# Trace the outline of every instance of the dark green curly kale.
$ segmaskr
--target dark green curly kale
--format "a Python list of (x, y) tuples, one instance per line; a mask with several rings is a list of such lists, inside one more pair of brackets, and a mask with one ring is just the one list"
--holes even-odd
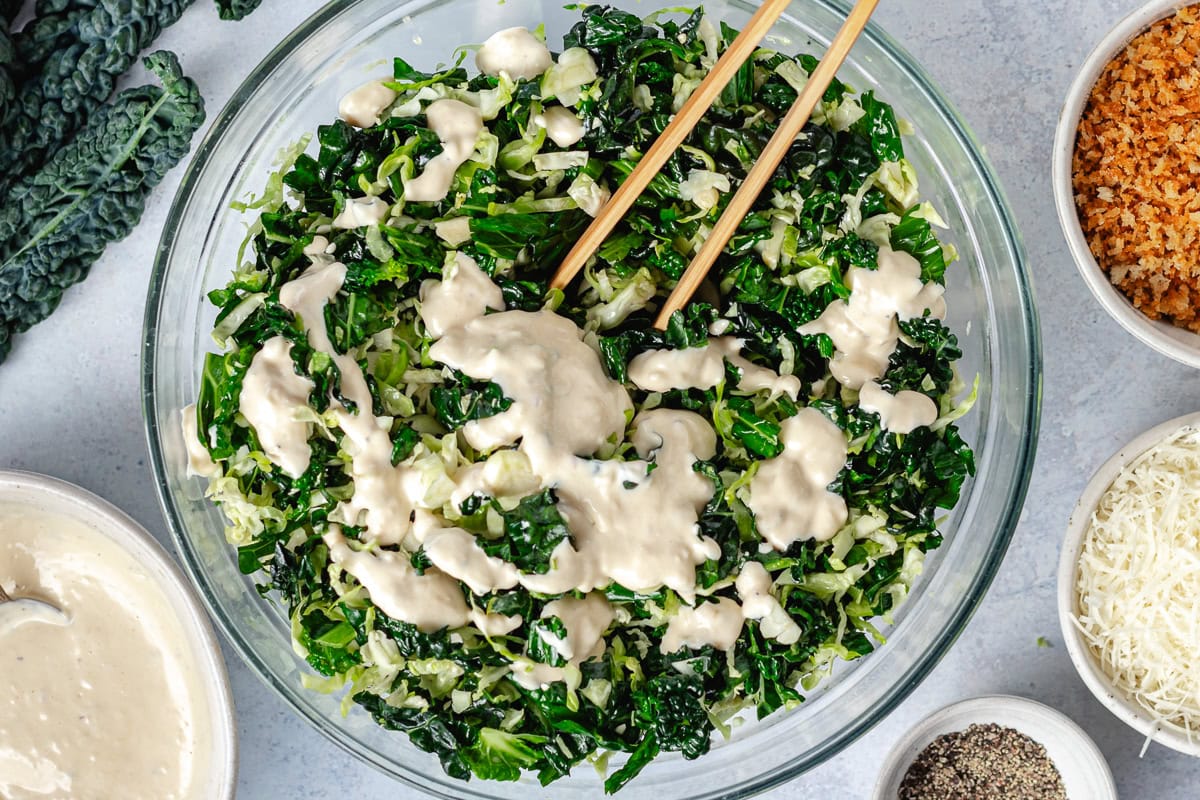
[(65, 288), (83, 279), (106, 245), (127, 235), (140, 219), (149, 190), (188, 152), (191, 138), (205, 118), (203, 102), (195, 83), (182, 75), (176, 55), (164, 51), (151, 54), (143, 63), (159, 77), (164, 87), (144, 86), (122, 91), (112, 103), (95, 110), (86, 128), (35, 173), (18, 181), (0, 203), (0, 362), (7, 356), (13, 336), (47, 317), (57, 305)]
[(163, 28), (175, 22), (192, 0), (38, 0), (35, 19), (16, 37), (17, 61), (23, 69), (44, 59), (41, 69), (20, 80), (17, 94), (0, 120), (0, 164), (5, 164), (5, 175), (0, 177), (0, 187), (12, 184), (15, 179), (33, 171), (86, 124), (90, 114), (112, 94), (116, 80), (132, 65), (141, 51), (153, 42)]
[(220, 18), (226, 20), (238, 20), (242, 19), (253, 11), (261, 4), (262, 0), (216, 0)]

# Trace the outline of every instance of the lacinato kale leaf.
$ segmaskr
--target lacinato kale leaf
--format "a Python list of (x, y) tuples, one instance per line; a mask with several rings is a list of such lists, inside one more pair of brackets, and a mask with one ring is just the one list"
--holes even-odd
[(467, 759), (471, 737), (469, 726), (448, 711), (442, 712), (430, 709), (400, 708), (389, 705), (384, 698), (369, 692), (361, 692), (353, 696), (354, 701), (365, 708), (380, 726), (388, 729), (404, 731), (415, 746), (438, 757), (446, 774), (464, 781), (471, 777), (472, 771)]
[(0, 121), (6, 116), (8, 107), (16, 95), (16, 81), (15, 74), (18, 70), (17, 57), (17, 51), (8, 31), (9, 15), (0, 7)]
[(56, 36), (36, 35), (29, 37), (27, 49), (43, 42), (54, 42), (38, 76), (24, 80), (0, 127), (0, 162), (6, 166), (0, 181), (0, 188), (12, 186), (16, 179), (31, 172), (46, 161), (88, 123), (91, 128), (103, 122), (87, 122), (95, 110), (110, 96), (118, 78), (132, 66), (140, 51), (151, 44), (161, 31), (178, 19), (191, 0), (140, 0), (136, 2), (76, 2), (61, 0), (57, 3), (38, 3), (41, 13), (33, 25), (55, 31)]
[(106, 245), (127, 235), (139, 220), (149, 192), (188, 151), (192, 135), (204, 120), (204, 106), (195, 83), (182, 75), (176, 56), (168, 52), (157, 52), (144, 61), (163, 83), (163, 88), (144, 86), (126, 90), (97, 111), (90, 125), (37, 172), (19, 181), (7, 192), (0, 207), (0, 361), (8, 354), (13, 336), (45, 318), (55, 309), (65, 289), (83, 279)]
[(218, 10), (220, 18), (224, 20), (240, 20), (252, 12), (261, 4), (262, 0), (216, 0)]

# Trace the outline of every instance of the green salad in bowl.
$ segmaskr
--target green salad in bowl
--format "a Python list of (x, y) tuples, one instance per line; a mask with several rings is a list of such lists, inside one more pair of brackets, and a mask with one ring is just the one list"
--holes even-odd
[(219, 311), (196, 402), (183, 416), (191, 471), (209, 478), (208, 495), (223, 509), (240, 568), (288, 609), (296, 651), (310, 664), (309, 688), (339, 693), (438, 758), (451, 777), (514, 780), (529, 771), (548, 784), (586, 760), (603, 770), (612, 753), (629, 754), (606, 773), (605, 790), (617, 791), (663, 750), (698, 758), (747, 711), (760, 717), (797, 704), (838, 661), (859, 658), (885, 642), (877, 627), (903, 602), (975, 462), (955, 423), (975, 398), (955, 371), (959, 342), (944, 323), (943, 275), (956, 253), (934, 234), (941, 218), (919, 195), (916, 174), (904, 155), (903, 124), (875, 95), (835, 82), (694, 299), (661, 333), (650, 323), (817, 61), (759, 48), (567, 291), (547, 289), (557, 264), (737, 33), (695, 12), (642, 16), (591, 5), (558, 45), (525, 28), (504, 29), (430, 73), (395, 58), (393, 72), (344, 96), (336, 119), (296, 143), (263, 193), (240, 206), (259, 212), (229, 284), (208, 294)]

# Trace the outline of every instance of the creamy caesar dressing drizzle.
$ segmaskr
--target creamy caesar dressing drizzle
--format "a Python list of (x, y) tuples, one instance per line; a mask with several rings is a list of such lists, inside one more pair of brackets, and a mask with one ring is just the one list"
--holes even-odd
[(727, 651), (733, 648), (741, 632), (745, 618), (741, 607), (732, 599), (721, 597), (715, 602), (704, 602), (695, 607), (681, 606), (669, 620), (666, 631), (660, 644), (660, 651), (665, 654), (675, 652), (684, 647), (697, 648), (708, 646)]
[(759, 620), (762, 635), (786, 645), (798, 641), (802, 631), (773, 594), (771, 577), (763, 565), (756, 561), (747, 561), (734, 581), (741, 605), (729, 598), (718, 598), (717, 602), (699, 604), (693, 607), (681, 606), (668, 620), (668, 625), (659, 649), (666, 655), (686, 647), (698, 649), (707, 646), (722, 650), (729, 650), (736, 644), (745, 620)]
[(474, 534), (456, 527), (446, 527), (435, 517), (427, 511), (416, 511), (414, 523), (414, 534), (432, 563), (440, 570), (468, 585), (474, 593), (481, 595), (498, 590), (509, 589), (517, 585), (519, 573), (516, 567), (501, 559), (490, 556), (479, 546)]
[(214, 735), (206, 725), (205, 690), (197, 683), (195, 655), (170, 602), (149, 572), (112, 540), (74, 518), (23, 505), (0, 503), (0, 575), (8, 592), (44, 599), (65, 610), (71, 621), (63, 626), (30, 621), (0, 634), (0, 796), (14, 800), (42, 797), (119, 798), (126, 800), (188, 800), (205, 795)]
[(348, 199), (342, 211), (332, 222), (333, 228), (344, 229), (352, 229), (380, 224), (387, 218), (390, 208), (389, 204), (380, 197), (372, 196)]
[(476, 65), (482, 73), (494, 77), (505, 71), (514, 80), (531, 80), (549, 69), (553, 63), (551, 53), (545, 44), (524, 27), (512, 27), (495, 32), (485, 41), (476, 54)]
[(449, 192), (456, 171), (472, 154), (480, 134), (484, 129), (483, 121), (479, 110), (459, 100), (446, 98), (434, 101), (426, 107), (425, 112), (429, 129), (437, 135), (442, 144), (443, 150), (427, 162), (421, 175), (403, 181), (405, 199), (413, 201), (438, 202), (444, 199)]
[(181, 423), (187, 456), (187, 472), (188, 476), (213, 477), (219, 477), (222, 473), (221, 467), (213, 461), (199, 434), (195, 404), (190, 404), (181, 411)]
[(255, 354), (244, 377), (239, 403), (239, 410), (253, 428), (267, 457), (292, 478), (300, 477), (308, 467), (312, 455), (308, 441), (312, 425), (300, 416), (308, 410), (309, 397), (315, 385), (310, 379), (296, 373), (291, 356), (291, 343), (283, 336), (275, 336), (265, 342), (261, 350)]
[(338, 112), (340, 117), (351, 125), (360, 128), (368, 128), (378, 124), (381, 120), (381, 115), (397, 98), (397, 93), (385, 85), (382, 80), (374, 80), (360, 86), (344, 95), (339, 103)]
[(863, 384), (859, 394), (859, 407), (865, 411), (879, 414), (881, 426), (886, 430), (900, 434), (907, 434), (919, 427), (931, 426), (938, 418), (938, 408), (932, 399), (923, 393), (909, 390), (902, 390), (894, 395), (885, 391), (876, 381), (869, 381)]
[[(502, 292), (471, 258), (456, 252), (441, 279), (421, 286), (420, 319), (434, 338), (429, 357), (476, 379), (494, 381), (513, 402), (505, 412), (467, 423), (461, 433), (472, 448), (491, 455), (452, 474), (451, 501), (457, 504), (476, 493), (514, 492), (514, 473), (522, 495), (553, 487), (573, 537), (558, 546), (546, 574), (527, 574), (484, 551), (472, 533), (445, 523), (423, 500), (426, 490), (416, 469), (391, 465), (390, 419), (373, 417), (366, 377), (353, 357), (336, 353), (325, 327), (323, 310), (341, 288), (346, 268), (332, 257), (327, 240), (318, 236), (307, 250), (313, 266), (280, 290), (280, 302), (304, 321), (311, 346), (331, 356), (341, 372), (341, 394), (359, 410), (358, 414), (333, 401), (331, 408), (351, 459), (354, 496), (339, 509), (341, 519), (364, 526), (370, 539), (364, 544), (348, 542), (335, 524), (325, 536), (334, 564), (359, 580), (381, 611), (427, 631), (472, 624), (491, 637), (519, 627), (522, 618), (487, 614), (468, 605), (458, 587), (460, 581), (478, 595), (520, 586), (540, 594), (591, 593), (614, 582), (639, 593), (671, 588), (687, 603), (671, 616), (661, 649), (667, 654), (685, 646), (732, 648), (746, 619), (758, 620), (764, 635), (784, 643), (797, 641), (800, 631), (772, 593), (770, 574), (757, 562), (749, 562), (735, 580), (740, 601), (696, 602), (695, 568), (721, 554), (716, 542), (700, 534), (697, 518), (713, 492), (711, 482), (691, 467), (716, 453), (716, 434), (707, 420), (689, 411), (653, 409), (634, 418), (632, 441), (639, 460), (598, 460), (595, 455), (623, 439), (633, 405), (624, 387), (606, 376), (598, 356), (572, 322), (550, 311), (505, 311)], [(782, 455), (761, 463), (747, 490), (747, 503), (766, 542), (780, 552), (800, 538), (829, 539), (848, 519), (844, 500), (826, 489), (845, 464), (848, 449), (842, 431), (817, 411), (807, 407), (781, 424)], [(867, 376), (881, 357), (884, 365), (897, 340), (896, 318), (945, 311), (937, 287), (923, 285), (910, 257), (883, 250), (878, 272), (850, 270), (851, 299), (810, 324), (833, 336), (842, 363)], [(703, 347), (645, 352), (630, 362), (630, 380), (645, 391), (714, 387), (724, 379), (727, 361), (740, 372), (738, 388), (799, 398), (801, 380), (752, 363), (740, 355), (741, 340), (715, 335)], [(570, 664), (600, 654), (613, 611), (600, 594), (589, 594), (585, 600), (564, 599), (548, 604), (542, 615), (562, 618), (569, 636), (552, 644)], [(863, 402), (897, 432), (926, 418), (933, 401), (916, 392), (891, 396), (863, 377)], [(521, 657), (513, 665), (514, 679), (531, 688), (564, 679), (567, 671)], [(286, 340), (271, 340), (259, 371), (282, 381), (284, 372), (305, 382), (302, 406), (312, 385), (292, 371)], [(260, 418), (280, 432), (281, 418), (299, 426), (289, 432), (307, 454), (308, 430), (289, 401)], [(412, 568), (406, 551), (379, 550), (379, 546), (421, 547), (434, 565), (421, 576)], [(251, 384), (250, 407), (277, 402), (278, 394)]]
[(546, 109), (540, 114), (535, 115), (532, 119), (533, 124), (545, 129), (548, 137), (559, 147), (566, 148), (575, 144), (583, 138), (585, 131), (583, 123), (573, 112), (563, 106), (555, 106)]
[(378, 550), (373, 552), (353, 550), (337, 525), (332, 525), (323, 538), (334, 563), (355, 577), (368, 592), (373, 603), (388, 616), (410, 623), (427, 632), (466, 625), (470, 619), (469, 610), (458, 584), (453, 578), (432, 569), (420, 574), (411, 566), (409, 553), (401, 551)]
[(632, 402), (622, 385), (607, 377), (596, 353), (581, 340), (581, 332), (572, 322), (549, 311), (510, 311), (477, 318), (448, 332), (429, 349), (431, 357), (476, 379), (496, 381), (514, 404), (498, 415), (470, 422), (462, 432), (473, 448), (483, 451), (518, 443), (543, 485), (557, 490), (559, 507), (573, 533), (574, 545), (564, 541), (555, 552), (552, 567), (545, 575), (520, 575), (520, 583), (533, 591), (556, 594), (572, 590), (589, 591), (616, 582), (635, 591), (652, 591), (667, 585), (689, 601), (695, 594), (695, 566), (720, 555), (715, 541), (698, 535), (697, 516), (712, 495), (712, 484), (691, 468), (696, 459), (712, 457), (716, 437), (703, 419), (691, 412), (656, 410), (639, 416), (640, 457), (647, 458), (654, 449), (656, 469), (648, 474), (648, 462), (588, 459), (607, 443), (622, 439)]
[[(568, 663), (574, 665), (602, 656), (605, 650), (603, 635), (614, 619), (613, 609), (602, 593), (592, 592), (582, 598), (566, 597), (547, 603), (540, 614), (540, 618), (558, 617), (566, 629), (566, 638), (558, 638), (544, 632), (540, 636)], [(538, 689), (555, 682), (565, 680), (566, 668), (535, 662), (526, 658), (520, 658), (513, 664), (512, 675), (516, 681), (527, 689)]]
[(742, 567), (735, 584), (745, 618), (760, 621), (760, 630), (765, 637), (776, 640), (782, 644), (789, 645), (798, 641), (802, 632), (797, 624), (786, 611), (772, 592), (772, 579), (770, 574), (759, 561), (747, 561)]
[[(355, 485), (354, 495), (337, 510), (340, 517), (363, 525), (375, 545), (398, 545), (412, 533), (425, 542), (432, 561), (454, 567), (456, 577), (482, 593), (494, 584), (512, 586), (506, 576), (516, 569), (486, 555), (465, 530), (441, 529), (427, 509), (419, 508), (426, 492), (419, 472), (391, 462), (390, 420), (373, 416), (371, 394), (361, 367), (351, 355), (336, 353), (324, 321), (324, 309), (340, 289), (345, 277), (345, 266), (331, 258), (316, 241), (312, 250), (313, 264), (301, 276), (280, 288), (280, 302), (305, 323), (309, 345), (330, 356), (340, 371), (340, 393), (356, 407), (353, 412), (334, 399), (330, 404), (339, 428), (346, 434), (343, 446), (351, 458), (350, 474)], [(408, 555), (382, 549), (354, 550), (336, 525), (324, 537), (334, 563), (359, 580), (382, 611), (426, 630), (461, 626), (473, 621), (483, 630), (500, 631), (515, 628), (511, 618), (482, 614), (467, 608), (455, 578), (436, 568), (417, 574), (408, 562)], [(466, 271), (477, 268), (469, 258)]]
[(505, 306), (501, 290), (478, 266), (474, 259), (460, 252), (454, 254), (454, 259), (444, 268), (442, 280), (426, 280), (421, 287), (421, 305), (419, 313), (430, 335), (439, 338), (447, 331), (482, 315), (488, 310), (503, 310)]
[(664, 392), (675, 389), (708, 389), (714, 387), (725, 378), (725, 361), (731, 363), (741, 374), (737, 387), (750, 392), (768, 388), (772, 396), (785, 395), (796, 401), (801, 389), (801, 382), (796, 376), (779, 374), (767, 368), (754, 364), (740, 355), (743, 342), (735, 337), (712, 337), (705, 346), (680, 349), (667, 349), (647, 351), (636, 356), (629, 362), (628, 373), (630, 381), (645, 391)]
[(826, 489), (846, 464), (847, 444), (842, 430), (814, 408), (806, 407), (780, 424), (780, 441), (785, 447), (778, 457), (761, 462), (749, 485), (748, 506), (754, 514), (757, 530), (776, 551), (784, 551), (795, 541), (801, 539), (828, 540), (846, 522), (848, 514), (844, 498)]
[(945, 316), (944, 287), (934, 282), (921, 282), (919, 262), (909, 254), (880, 247), (876, 271), (854, 266), (847, 271), (845, 281), (851, 292), (850, 299), (833, 301), (818, 318), (800, 327), (798, 332), (808, 335), (823, 333), (832, 338), (836, 351), (829, 363), (831, 375), (847, 388), (858, 389), (866, 382), (880, 378), (886, 370), (889, 358), (896, 347), (900, 333), (897, 321), (920, 317), (927, 311), (938, 320)]
[(279, 293), (280, 303), (299, 317), (305, 325), (309, 344), (316, 350), (330, 355), (340, 373), (341, 394), (355, 406), (353, 412), (335, 400), (330, 403), (338, 425), (346, 435), (344, 447), (352, 459), (350, 472), (355, 484), (355, 496), (341, 508), (346, 519), (362, 522), (372, 539), (384, 545), (398, 544), (406, 535), (413, 510), (413, 498), (423, 494), (417, 475), (391, 464), (392, 443), (388, 431), (390, 421), (376, 418), (372, 412), (373, 399), (361, 368), (352, 356), (337, 353), (329, 337), (324, 318), (324, 306), (335, 296), (344, 281), (346, 269), (339, 261), (318, 260), (298, 278), (282, 286)]

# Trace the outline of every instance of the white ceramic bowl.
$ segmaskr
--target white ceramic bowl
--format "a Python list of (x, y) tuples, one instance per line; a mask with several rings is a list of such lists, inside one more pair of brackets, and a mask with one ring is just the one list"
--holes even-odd
[(944, 708), (927, 717), (898, 742), (884, 763), (875, 787), (874, 800), (897, 800), (900, 785), (909, 767), (921, 751), (941, 735), (964, 730), (972, 724), (993, 723), (1019, 731), (1043, 745), (1061, 775), (1069, 800), (1117, 800), (1117, 792), (1111, 773), (1101, 752), (1083, 730), (1063, 713), (1038, 702), (1017, 696), (995, 695), (969, 699)]
[(1185, 427), (1200, 427), (1200, 413), (1194, 413), (1165, 422), (1141, 434), (1123, 447), (1098, 469), (1084, 490), (1068, 522), (1067, 532), (1061, 551), (1057, 582), (1059, 619), (1068, 654), (1083, 681), (1101, 703), (1122, 721), (1149, 738), (1175, 750), (1194, 756), (1200, 756), (1200, 739), (1188, 737), (1183, 729), (1169, 724), (1156, 722), (1151, 715), (1124, 692), (1116, 689), (1097, 662), (1073, 619), (1078, 612), (1078, 599), (1076, 589), (1076, 568), (1084, 537), (1096, 506), (1123, 468), (1132, 461), (1172, 434)]
[(1084, 62), (1069, 90), (1057, 126), (1053, 148), (1052, 181), (1057, 211), (1067, 243), (1080, 273), (1090, 290), (1107, 312), (1133, 336), (1161, 353), (1190, 366), (1200, 367), (1200, 336), (1166, 322), (1151, 320), (1134, 307), (1124, 294), (1114, 287), (1091, 253), (1081, 228), (1076, 209), (1072, 181), (1072, 160), (1079, 121), (1093, 86), (1106, 65), (1134, 38), (1158, 20), (1172, 15), (1179, 8), (1191, 4), (1196, 0), (1151, 0), (1124, 18), (1099, 43)]
[(197, 706), (208, 711), (207, 723), (212, 732), (212, 749), (207, 755), (206, 782), (194, 800), (232, 800), (235, 795), (237, 768), (237, 736), (230, 689), (221, 651), (203, 607), (181, 571), (157, 541), (131, 518), (103, 499), (79, 487), (51, 477), (20, 471), (0, 470), (0, 503), (10, 502), (74, 518), (112, 541), (136, 560), (165, 595), (192, 650), (190, 662), (204, 695)]

